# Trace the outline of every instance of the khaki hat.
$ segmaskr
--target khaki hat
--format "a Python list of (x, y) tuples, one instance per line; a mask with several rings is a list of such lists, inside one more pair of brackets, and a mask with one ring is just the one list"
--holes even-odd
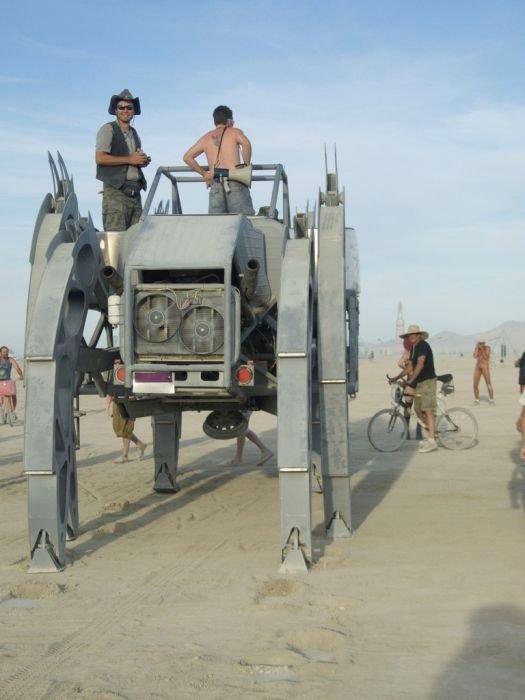
[(140, 102), (139, 97), (134, 97), (129, 90), (125, 89), (118, 94), (113, 95), (110, 100), (108, 111), (109, 114), (114, 115), (115, 113), (117, 103), (122, 100), (129, 101), (133, 103), (135, 115), (141, 115)]
[(421, 330), (417, 324), (409, 325), (407, 331), (399, 337), (404, 339), (413, 334), (417, 334), (421, 335), (422, 339), (425, 340), (430, 336), (427, 332)]

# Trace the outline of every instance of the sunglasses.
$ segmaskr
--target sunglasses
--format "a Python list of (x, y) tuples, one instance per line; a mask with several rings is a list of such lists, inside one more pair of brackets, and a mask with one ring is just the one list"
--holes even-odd
[(131, 106), (117, 106), (117, 110), (126, 111), (132, 111), (135, 109)]

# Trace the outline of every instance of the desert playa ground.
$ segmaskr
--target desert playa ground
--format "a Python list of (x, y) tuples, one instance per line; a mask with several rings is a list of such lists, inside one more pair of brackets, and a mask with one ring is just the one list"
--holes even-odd
[[(276, 460), (257, 468), (257, 450), (249, 444), (243, 467), (226, 466), (233, 453), (233, 442), (213, 442), (201, 432), (202, 415), (188, 414), (184, 417), (179, 494), (161, 495), (152, 492), (152, 457), (114, 465), (120, 450), (100, 398), (82, 397), (81, 448), (78, 453), (81, 535), (68, 545), (69, 566), (58, 574), (29, 574), (25, 482), (22, 470), (23, 420), (17, 427), (0, 426), (0, 496), (2, 515), (0, 571), (0, 697), (8, 699), (156, 700), (196, 698), (239, 699), (337, 698), (365, 700), (508, 700), (525, 698), (525, 471), (519, 463), (519, 440), (513, 424), (518, 412), (517, 372), (510, 361), (492, 367), (497, 404), (471, 405), (472, 358), (437, 358), (438, 371), (456, 375), (456, 391), (448, 404), (466, 406), (476, 413), (480, 428), (479, 445), (467, 451), (418, 454), (413, 441), (394, 454), (376, 453), (365, 438), (369, 416), (389, 403), (384, 373), (394, 370), (395, 357), (361, 361), (359, 397), (350, 403), (353, 538), (329, 541), (322, 525), (322, 496), (313, 494), (315, 561), (308, 575), (279, 576), (279, 499)], [(256, 413), (252, 427), (276, 450), (276, 418)], [(141, 439), (151, 442), (150, 421), (141, 419), (135, 428)]]

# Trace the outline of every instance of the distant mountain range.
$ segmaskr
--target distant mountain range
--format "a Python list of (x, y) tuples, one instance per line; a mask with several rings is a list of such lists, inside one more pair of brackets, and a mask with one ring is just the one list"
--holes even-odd
[[(492, 347), (493, 357), (500, 357), (502, 352), (502, 345), (508, 358), (514, 358), (520, 356), (525, 350), (525, 322), (507, 321), (492, 329), (469, 335), (462, 335), (448, 331), (444, 331), (431, 335), (428, 340), (432, 347), (434, 353), (445, 354), (471, 354), (477, 341), (483, 340)], [(399, 352), (401, 340), (395, 338), (382, 343), (370, 343), (360, 340), (360, 354), (368, 356), (371, 351), (378, 351), (384, 354), (389, 354)]]

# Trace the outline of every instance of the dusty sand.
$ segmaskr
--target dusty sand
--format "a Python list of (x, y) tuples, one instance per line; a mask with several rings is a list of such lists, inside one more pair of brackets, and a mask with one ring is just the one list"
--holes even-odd
[[(321, 496), (313, 495), (315, 563), (308, 576), (279, 576), (279, 494), (275, 460), (256, 468), (257, 450), (249, 443), (244, 467), (222, 466), (233, 454), (233, 442), (212, 442), (200, 430), (203, 415), (184, 415), (179, 495), (159, 495), (152, 492), (152, 458), (121, 465), (112, 463), (120, 452), (101, 398), (82, 397), (81, 449), (78, 454), (81, 535), (67, 546), (71, 563), (62, 574), (29, 574), (25, 484), (21, 458), (23, 427), (0, 426), (0, 495), (2, 510), (0, 589), (0, 698), (80, 700), (202, 698), (232, 699), (345, 698), (363, 700), (479, 700), (500, 698), (522, 700), (525, 696), (525, 469), (520, 468), (514, 420), (518, 412), (517, 373), (511, 362), (492, 366), (497, 405), (471, 406), (471, 358), (438, 358), (438, 370), (456, 374), (456, 393), (448, 403), (470, 407), (479, 418), (480, 444), (470, 451), (418, 454), (412, 442), (393, 455), (376, 453), (365, 438), (369, 416), (389, 403), (384, 374), (393, 370), (393, 358), (361, 361), (361, 393), (351, 404), (353, 539), (330, 542), (323, 533)], [(275, 418), (257, 413), (251, 426), (276, 450)], [(151, 443), (149, 419), (137, 420), (138, 436)]]

